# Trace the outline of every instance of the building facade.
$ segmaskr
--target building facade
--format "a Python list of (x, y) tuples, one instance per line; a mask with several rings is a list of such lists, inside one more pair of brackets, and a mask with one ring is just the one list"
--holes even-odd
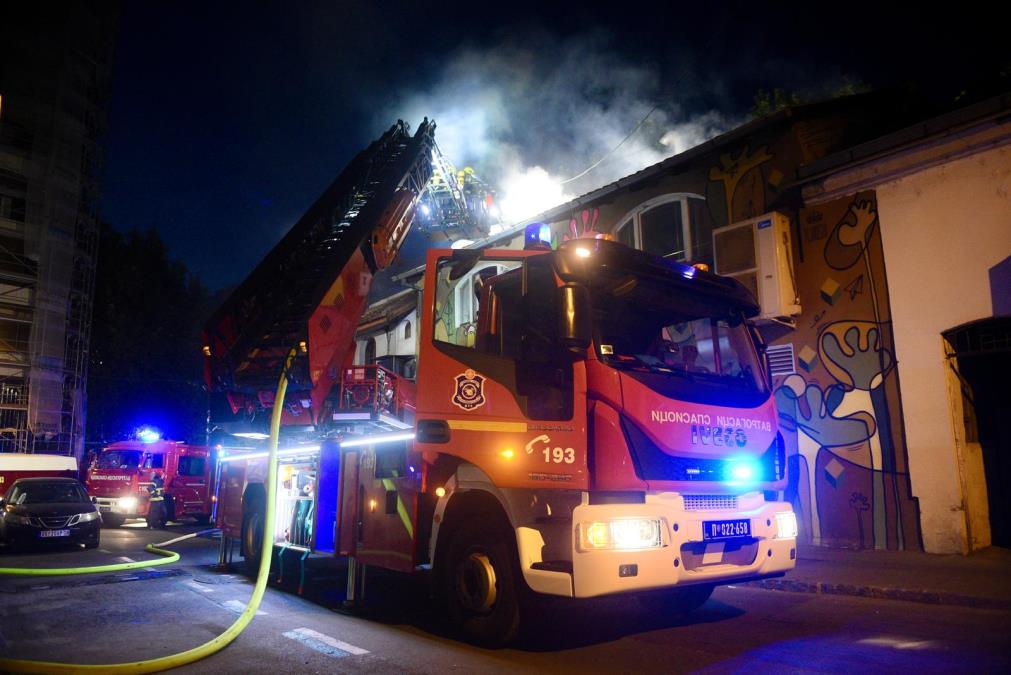
[(0, 452), (82, 453), (86, 402), (86, 376), (97, 239), (96, 208), (100, 134), (112, 52), (113, 12), (106, 6), (89, 3), (33, 6), (23, 3), (6, 11), (0, 30), (0, 286)]
[[(521, 248), (527, 227), (541, 227), (555, 246), (572, 237), (605, 235), (655, 254), (721, 269), (713, 232), (734, 224), (772, 214), (788, 221), (787, 269), (800, 311), (761, 322), (772, 365), (773, 390), (789, 452), (791, 482), (785, 494), (800, 516), (802, 538), (815, 545), (963, 553), (1004, 539), (989, 536), (995, 517), (1008, 503), (988, 496), (986, 486), (1011, 480), (999, 464), (983, 465), (988, 444), (995, 456), (1000, 439), (985, 441), (964, 421), (969, 384), (949, 372), (963, 360), (943, 333), (968, 322), (994, 316), (1001, 297), (1011, 296), (1007, 283), (1011, 235), (1006, 97), (928, 121), (898, 119), (866, 96), (788, 109), (760, 119), (524, 222), (472, 247)], [(473, 320), (456, 307), (438, 317), (447, 331), (466, 331)], [(741, 278), (756, 293), (759, 278)]]

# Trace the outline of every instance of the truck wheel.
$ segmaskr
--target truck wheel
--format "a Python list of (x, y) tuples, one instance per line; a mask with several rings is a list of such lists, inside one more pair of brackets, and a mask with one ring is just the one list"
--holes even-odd
[(211, 514), (199, 514), (194, 516), (196, 523), (200, 525), (209, 525), (211, 518)]
[(455, 625), (469, 641), (485, 646), (494, 647), (505, 645), (517, 636), (520, 625), (520, 577), (516, 560), (518, 556), (509, 533), (488, 526), (487, 522), (471, 519), (462, 524), (449, 541), (443, 587), (450, 617)]
[(711, 596), (715, 587), (711, 584), (701, 584), (666, 589), (642, 594), (636, 599), (648, 612), (659, 615), (690, 612), (702, 606)]
[(125, 517), (120, 514), (107, 513), (102, 515), (102, 522), (104, 527), (115, 528), (121, 527), (125, 521)]
[(242, 551), (244, 558), (244, 573), (251, 578), (256, 578), (259, 570), (264, 530), (265, 511), (262, 502), (257, 499), (248, 504), (244, 511), (242, 529)]

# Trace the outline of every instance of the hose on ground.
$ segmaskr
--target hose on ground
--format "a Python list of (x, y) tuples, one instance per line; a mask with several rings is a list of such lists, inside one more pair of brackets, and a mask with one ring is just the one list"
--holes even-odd
[[(0, 659), (0, 671), (24, 673), (97, 673), (120, 675), (158, 672), (187, 665), (218, 652), (233, 641), (247, 626), (255, 615), (262, 599), (268, 579), (273, 541), (274, 507), (276, 491), (277, 453), (281, 414), (287, 385), (287, 373), (295, 356), (295, 350), (291, 349), (280, 377), (272, 413), (269, 446), (267, 486), (267, 505), (265, 517), (259, 567), (253, 592), (242, 614), (222, 633), (208, 642), (183, 652), (147, 660), (110, 664), (77, 664), (9, 659)], [(178, 554), (149, 545), (148, 551), (175, 557), (145, 562), (123, 563), (119, 565), (103, 566), (121, 569), (129, 569), (173, 562), (179, 558)], [(66, 568), (62, 571), (42, 570), (48, 574), (71, 574), (94, 573), (94, 568)], [(33, 573), (39, 570), (20, 570), (19, 573)], [(66, 571), (66, 570), (85, 569), (90, 571)]]

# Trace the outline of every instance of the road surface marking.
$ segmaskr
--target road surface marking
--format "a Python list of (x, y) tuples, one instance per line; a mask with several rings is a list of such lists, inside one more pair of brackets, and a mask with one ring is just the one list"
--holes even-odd
[[(223, 602), (223, 606), (237, 614), (241, 614), (245, 610), (246, 606), (243, 602), (236, 600), (230, 600)], [(266, 612), (261, 610), (257, 610), (256, 615), (258, 616), (269, 614)]]
[(350, 655), (359, 655), (368, 654), (369, 651), (323, 634), (308, 628), (300, 628), (295, 630), (283, 633), (284, 637), (297, 641), (319, 652), (336, 657), (342, 657)]
[(212, 592), (212, 588), (208, 588), (204, 585), (199, 583), (192, 580), (188, 580), (183, 583), (189, 587), (200, 592), (204, 593), (208, 593)]
[(911, 640), (899, 637), (883, 636), (863, 639), (856, 642), (859, 644), (869, 644), (877, 646), (888, 646), (897, 649), (924, 649), (932, 647), (935, 643), (929, 640)]
[(112, 552), (111, 551), (104, 549), (99, 549), (100, 552), (108, 554)]
[(117, 560), (128, 563), (131, 562), (136, 562), (132, 558), (125, 556), (120, 556), (116, 558), (118, 559)]

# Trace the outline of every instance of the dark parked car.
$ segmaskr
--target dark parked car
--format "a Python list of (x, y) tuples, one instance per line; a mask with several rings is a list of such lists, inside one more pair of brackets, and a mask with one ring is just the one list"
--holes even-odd
[(8, 490), (0, 502), (0, 541), (6, 548), (37, 543), (68, 543), (83, 544), (88, 548), (95, 548), (100, 544), (101, 516), (96, 505), (92, 503), (80, 481), (72, 478), (40, 478), (19, 478)]

